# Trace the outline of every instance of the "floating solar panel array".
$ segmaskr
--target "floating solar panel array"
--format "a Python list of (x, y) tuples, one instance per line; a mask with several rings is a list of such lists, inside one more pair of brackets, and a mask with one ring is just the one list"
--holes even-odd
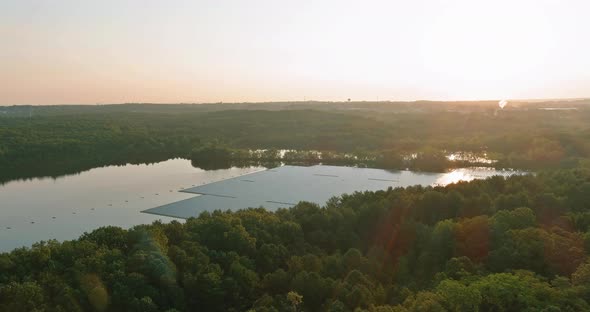
[[(197, 217), (202, 211), (225, 210), (237, 210), (252, 207), (263, 207), (269, 210), (292, 206), (301, 201), (306, 201), (324, 205), (330, 198), (359, 191), (372, 191), (383, 190), (389, 187), (406, 186), (412, 184), (421, 184), (414, 175), (411, 183), (400, 183), (404, 175), (404, 171), (391, 171), (376, 169), (318, 165), (309, 167), (295, 166), (284, 166), (257, 172), (208, 184), (181, 190), (187, 193), (199, 194), (199, 196), (142, 211), (147, 213), (182, 218)], [(432, 183), (432, 175), (424, 175), (422, 178), (427, 185)]]

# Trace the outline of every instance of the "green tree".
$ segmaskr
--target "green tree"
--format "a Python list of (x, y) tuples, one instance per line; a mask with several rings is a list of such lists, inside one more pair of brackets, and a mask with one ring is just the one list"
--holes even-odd
[(453, 280), (443, 280), (436, 288), (436, 292), (443, 298), (442, 303), (449, 311), (458, 312), (467, 312), (472, 311), (476, 312), (479, 311), (479, 306), (482, 300), (482, 296), (478, 289), (464, 285), (460, 282)]
[(27, 312), (42, 312), (47, 308), (45, 301), (42, 287), (35, 282), (28, 282), (20, 283), (12, 282), (8, 284), (0, 286), (0, 310), (4, 311)]
[(293, 311), (297, 311), (297, 306), (301, 304), (303, 301), (303, 296), (299, 295), (297, 292), (291, 291), (287, 294), (287, 299), (292, 305)]

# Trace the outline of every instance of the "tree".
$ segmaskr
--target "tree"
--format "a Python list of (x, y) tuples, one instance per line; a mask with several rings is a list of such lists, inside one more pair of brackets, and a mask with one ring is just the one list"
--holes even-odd
[(590, 262), (586, 262), (581, 264), (580, 265), (572, 275), (572, 282), (574, 285), (588, 287), (590, 288)]
[(458, 312), (467, 312), (472, 311), (476, 312), (479, 310), (479, 306), (482, 300), (482, 296), (478, 289), (464, 285), (460, 282), (453, 280), (443, 280), (436, 288), (436, 292), (443, 298), (442, 303), (449, 311)]
[(12, 282), (6, 285), (0, 286), (0, 310), (4, 311), (25, 312), (40, 312), (45, 311), (46, 307), (43, 290), (36, 282), (28, 282), (20, 283)]
[(297, 311), (297, 306), (301, 304), (303, 301), (303, 296), (299, 295), (298, 293), (294, 291), (290, 291), (287, 295), (287, 300), (292, 304), (293, 310), (295, 312)]
[(446, 310), (440, 302), (444, 299), (436, 293), (431, 292), (427, 291), (421, 291), (414, 296), (410, 297), (405, 301), (403, 305), (407, 308), (408, 311), (415, 312), (443, 312)]
[(547, 306), (555, 299), (551, 290), (550, 285), (538, 279), (531, 272), (519, 272), (515, 274), (503, 273), (493, 274), (483, 277), (472, 285), (482, 296), (481, 306), (482, 310), (489, 311), (508, 311), (539, 310)]
[(465, 219), (458, 222), (455, 230), (456, 248), (456, 254), (459, 256), (466, 256), (474, 262), (479, 263), (484, 261), (488, 256), (490, 244), (490, 239), (489, 220), (487, 216), (479, 216), (473, 218)]

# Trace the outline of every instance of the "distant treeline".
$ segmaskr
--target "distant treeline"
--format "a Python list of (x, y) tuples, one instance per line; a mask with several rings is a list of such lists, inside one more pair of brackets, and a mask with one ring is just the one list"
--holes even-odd
[[(183, 103), (158, 104), (146, 103), (103, 104), (89, 105), (53, 105), (49, 106), (37, 105), (0, 106), (0, 117), (56, 116), (61, 115), (74, 115), (126, 113), (182, 114), (191, 113), (201, 113), (230, 110), (264, 110), (268, 111), (293, 110), (353, 111), (355, 112), (364, 111), (386, 113), (408, 113), (453, 112), (467, 113), (482, 112), (492, 112), (498, 109), (498, 100), (476, 101), (357, 101), (343, 102), (321, 101), (262, 102), (230, 103), (203, 103), (199, 104)], [(569, 100), (510, 100), (504, 110), (534, 110), (546, 108), (574, 108), (582, 110), (587, 109), (590, 104), (590, 99), (573, 99)]]
[(590, 108), (573, 111), (501, 110), (488, 109), (477, 111), (426, 109), (391, 111), (333, 109), (241, 110), (193, 111), (172, 106), (167, 113), (165, 105), (127, 105), (123, 107), (107, 106), (106, 112), (66, 107), (34, 107), (47, 111), (43, 114), (20, 117), (0, 117), (0, 181), (44, 175), (54, 176), (106, 165), (143, 161), (149, 162), (174, 157), (190, 158), (194, 150), (215, 142), (238, 150), (283, 149), (306, 151), (319, 151), (336, 155), (347, 154), (378, 159), (381, 167), (396, 168), (406, 155), (417, 155), (419, 159), (409, 167), (424, 170), (439, 170), (456, 165), (440, 157), (446, 153), (460, 151), (478, 153), (487, 152), (490, 158), (499, 160), (493, 165), (499, 167), (535, 169), (544, 168), (570, 168), (587, 165), (590, 154)]
[(346, 153), (342, 152), (320, 151), (278, 150), (274, 149), (258, 150), (236, 149), (214, 142), (204, 144), (193, 149), (190, 156), (193, 166), (205, 169), (219, 169), (223, 168), (255, 166), (274, 167), (284, 164), (293, 165), (312, 165), (317, 164), (383, 168), (384, 169), (407, 169), (436, 172), (455, 167), (488, 165), (472, 161), (450, 161), (444, 152), (435, 150), (423, 151), (409, 155), (405, 155), (386, 151), (371, 151)]
[(184, 223), (141, 225), (128, 230), (115, 227), (104, 227), (83, 235), (79, 239), (61, 243), (50, 241), (0, 254), (0, 311), (350, 311), (390, 312), (429, 311), (590, 311), (590, 170), (576, 169), (505, 178), (497, 177), (441, 187), (409, 187), (351, 194), (331, 199), (324, 207), (302, 202), (292, 208), (271, 212), (262, 209), (205, 213)]

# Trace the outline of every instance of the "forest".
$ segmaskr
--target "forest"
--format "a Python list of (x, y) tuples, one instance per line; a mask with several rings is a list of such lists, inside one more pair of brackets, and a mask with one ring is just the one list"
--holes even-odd
[(321, 152), (338, 156), (345, 154), (361, 159), (360, 164), (382, 168), (439, 171), (458, 166), (469, 165), (446, 161), (445, 156), (450, 153), (461, 152), (487, 155), (496, 162), (490, 165), (500, 168), (536, 169), (589, 167), (590, 154), (590, 110), (587, 105), (579, 105), (575, 111), (548, 111), (539, 109), (547, 105), (560, 106), (555, 103), (528, 104), (499, 111), (495, 103), (426, 103), (411, 104), (363, 103), (359, 104), (305, 103), (238, 104), (233, 110), (224, 105), (110, 105), (93, 107), (67, 106), (43, 107), (4, 107), (0, 116), (0, 183), (16, 179), (69, 174), (101, 166), (135, 163), (149, 163), (176, 157), (190, 158), (195, 155), (194, 151), (212, 145), (239, 150), (280, 149)]
[[(148, 105), (136, 104), (88, 107), (4, 107), (0, 109), (0, 184), (17, 179), (70, 174), (101, 166), (157, 162), (176, 157), (191, 159), (194, 166), (212, 169), (255, 164), (270, 167), (284, 163), (320, 163), (440, 172), (453, 167), (480, 165), (527, 170), (531, 174), (491, 178), (436, 187), (417, 186), (348, 194), (333, 198), (323, 207), (307, 202), (273, 212), (257, 207), (239, 211), (211, 211), (182, 222), (157, 222), (126, 229), (111, 226), (100, 228), (71, 241), (46, 241), (0, 254), (0, 311), (348, 311), (353, 312), (458, 311), (590, 311), (590, 109), (581, 104), (574, 110), (542, 110), (543, 106), (557, 103), (525, 104), (500, 110), (491, 103), (419, 103), (392, 105), (385, 103), (309, 103), (237, 104), (232, 110), (225, 105)], [(495, 161), (490, 163), (448, 159), (449, 154), (483, 155)]]
[(439, 187), (412, 187), (351, 194), (333, 198), (323, 207), (303, 202), (292, 208), (270, 212), (258, 207), (234, 212), (216, 211), (180, 222), (143, 224), (130, 229), (106, 227), (85, 234), (76, 240), (62, 242), (48, 241), (0, 255), (0, 311), (390, 311), (589, 311), (590, 302), (590, 169), (562, 169), (506, 178), (497, 177)]

